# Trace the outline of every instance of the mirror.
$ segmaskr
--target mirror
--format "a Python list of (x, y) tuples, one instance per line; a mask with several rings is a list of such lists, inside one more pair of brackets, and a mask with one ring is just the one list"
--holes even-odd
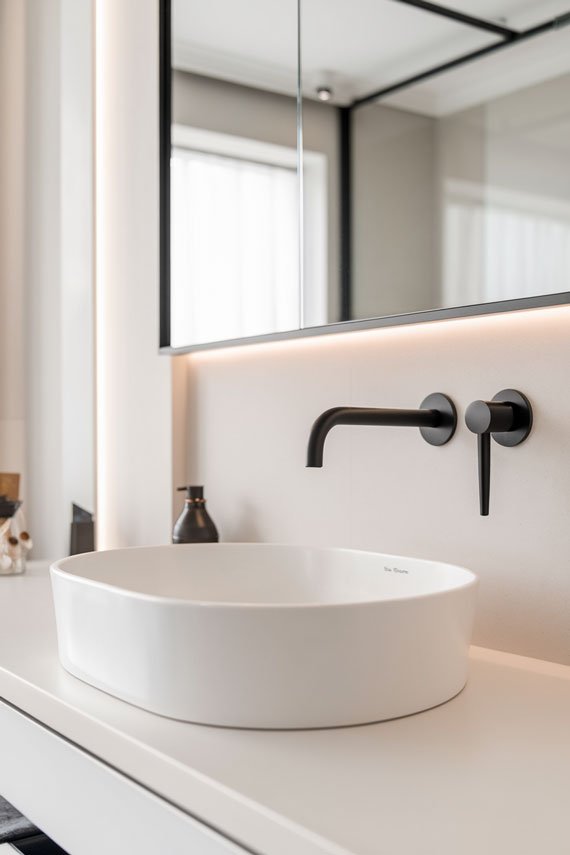
[(299, 185), (297, 165), (297, 0), (244, 0), (238, 4), (222, 0), (174, 0), (172, 4), (172, 116), (170, 169), (171, 253), (171, 342), (174, 347), (267, 334), (299, 328), (302, 324), (299, 252)]
[(161, 344), (170, 352), (269, 336), (283, 337), (568, 302), (570, 271), (570, 121), (570, 1), (455, 0), (444, 5), (411, 0), (300, 0), (299, 9), (293, 0), (217, 0), (205, 6), (197, 0), (172, 0), (171, 23), (166, 9), (163, 55), (171, 51), (172, 71), (165, 69), (163, 106), (172, 100), (162, 167), (170, 194), (170, 234), (163, 233), (163, 260)]

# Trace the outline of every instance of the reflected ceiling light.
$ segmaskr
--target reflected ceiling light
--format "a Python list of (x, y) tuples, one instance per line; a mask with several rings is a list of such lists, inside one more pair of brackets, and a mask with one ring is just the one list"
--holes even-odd
[(320, 101), (327, 102), (331, 100), (333, 96), (333, 91), (331, 87), (327, 86), (320, 86), (316, 88), (316, 92), (317, 96)]

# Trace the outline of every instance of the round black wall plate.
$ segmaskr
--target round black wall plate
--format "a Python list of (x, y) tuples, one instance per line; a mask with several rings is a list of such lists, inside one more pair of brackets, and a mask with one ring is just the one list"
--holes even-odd
[(511, 389), (505, 389), (496, 394), (492, 399), (494, 402), (509, 403), (513, 405), (515, 419), (512, 430), (505, 432), (496, 432), (492, 434), (493, 439), (500, 445), (508, 447), (513, 447), (519, 445), (527, 438), (531, 431), (533, 423), (533, 416), (532, 407), (527, 397), (519, 391)]
[(420, 427), (420, 432), (425, 441), (434, 446), (440, 446), (446, 444), (453, 436), (455, 432), (457, 424), (457, 414), (455, 406), (453, 402), (447, 395), (440, 393), (432, 393), (421, 402), (420, 409), (438, 410), (442, 416), (440, 425), (436, 427)]

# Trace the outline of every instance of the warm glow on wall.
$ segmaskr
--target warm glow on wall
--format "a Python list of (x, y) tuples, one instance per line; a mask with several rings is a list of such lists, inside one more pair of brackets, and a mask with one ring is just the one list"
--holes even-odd
[(107, 404), (108, 397), (106, 385), (108, 376), (107, 351), (104, 345), (106, 307), (105, 270), (105, 230), (102, 215), (105, 208), (105, 186), (102, 170), (106, 145), (106, 134), (105, 117), (102, 102), (107, 71), (107, 63), (105, 35), (105, 1), (96, 0), (95, 5), (95, 262), (96, 277), (95, 292), (96, 316), (96, 518), (97, 548), (104, 549), (107, 544), (108, 520), (105, 513), (106, 505), (104, 501), (108, 488), (108, 461), (107, 448), (110, 437), (109, 432)]
[(484, 335), (504, 335), (506, 341), (524, 334), (531, 325), (534, 330), (537, 324), (543, 325), (546, 334), (551, 325), (568, 324), (570, 320), (570, 305), (558, 306), (428, 322), (363, 330), (350, 331), (261, 343), (209, 349), (188, 354), (187, 358), (193, 362), (235, 361), (241, 358), (254, 359), (283, 356), (289, 353), (298, 355), (304, 351), (309, 355), (317, 350), (320, 356), (330, 350), (357, 349), (384, 345), (395, 340), (400, 344), (406, 341), (414, 348), (435, 339), (439, 341), (471, 338), (475, 341)]
[(158, 111), (156, 97), (158, 70), (157, 0), (95, 0), (95, 58), (96, 322), (97, 527), (99, 548), (137, 546), (169, 542), (172, 525), (172, 399), (170, 359), (158, 354), (158, 154)]

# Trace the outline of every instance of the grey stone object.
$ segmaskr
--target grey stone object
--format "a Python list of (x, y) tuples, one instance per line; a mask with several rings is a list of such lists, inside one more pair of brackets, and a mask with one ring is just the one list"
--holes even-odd
[(38, 828), (25, 817), (15, 808), (8, 802), (0, 796), (0, 843), (6, 843), (41, 833)]

